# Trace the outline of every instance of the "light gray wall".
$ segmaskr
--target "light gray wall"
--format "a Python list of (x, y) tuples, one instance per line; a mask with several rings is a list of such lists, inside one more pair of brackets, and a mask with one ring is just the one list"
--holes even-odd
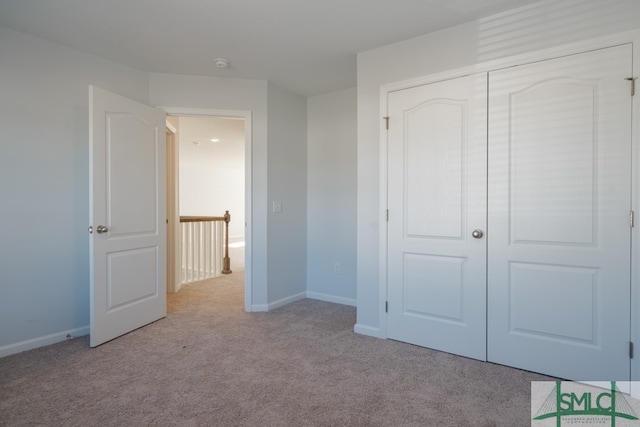
[(639, 28), (640, 24), (640, 0), (574, 0), (568, 1), (546, 0), (532, 5), (409, 40), (358, 54), (358, 138), (357, 187), (358, 191), (357, 248), (357, 281), (358, 309), (356, 331), (372, 335), (381, 335), (382, 328), (379, 267), (380, 247), (380, 130), (381, 126), (380, 101), (380, 85), (418, 77), (528, 52)]
[[(69, 333), (76, 335), (88, 333), (89, 313), (89, 226), (88, 86), (92, 84), (136, 100), (153, 105), (180, 108), (252, 111), (252, 182), (247, 184), (252, 194), (253, 214), (253, 290), (252, 299), (254, 308), (267, 309), (306, 295), (307, 263), (307, 99), (263, 81), (147, 73), (12, 30), (0, 27), (0, 91), (3, 101), (0, 106), (0, 138), (4, 151), (0, 159), (0, 194), (4, 197), (0, 207), (0, 271), (2, 275), (0, 290), (0, 356), (61, 340)], [(282, 214), (270, 211), (274, 200), (282, 201)]]
[[(307, 167), (308, 171), (307, 224), (307, 296), (313, 298), (351, 305), (356, 304), (356, 99), (356, 87), (345, 90), (309, 97), (307, 101)], [(336, 264), (340, 265), (337, 273)]]
[[(307, 195), (306, 98), (292, 93), (270, 83), (268, 87), (268, 213), (268, 300), (270, 308), (304, 296), (306, 291), (307, 243)], [(273, 201), (281, 202), (282, 208), (280, 213), (273, 212)]]
[(33, 340), (43, 345), (63, 339), (68, 334), (88, 334), (89, 314), (89, 190), (88, 86), (92, 84), (142, 102), (147, 102), (148, 92), (147, 74), (98, 57), (84, 54), (57, 44), (0, 27), (0, 144), (2, 151), (0, 158), (0, 309), (0, 356), (14, 352)]

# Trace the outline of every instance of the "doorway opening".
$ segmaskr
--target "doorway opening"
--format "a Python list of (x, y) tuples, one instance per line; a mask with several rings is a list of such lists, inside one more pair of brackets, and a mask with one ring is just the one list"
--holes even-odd
[[(244, 293), (245, 309), (251, 306), (251, 168), (251, 112), (163, 108), (167, 113), (167, 210), (168, 214), (167, 289), (169, 293), (178, 292), (182, 284), (193, 281), (193, 271), (189, 271), (181, 260), (188, 255), (180, 248), (185, 244), (182, 237), (180, 217), (223, 217), (228, 210), (231, 217), (229, 222), (213, 222), (208, 225), (202, 225), (202, 231), (210, 226), (223, 236), (223, 228), (228, 228), (228, 254), (225, 249), (223, 254), (230, 257), (231, 274), (244, 274)], [(208, 259), (213, 254), (207, 254)]]

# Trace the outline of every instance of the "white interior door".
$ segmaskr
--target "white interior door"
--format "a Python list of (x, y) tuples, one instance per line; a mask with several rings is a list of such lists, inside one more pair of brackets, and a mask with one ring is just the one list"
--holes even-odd
[(90, 222), (92, 230), (90, 237), (90, 278), (91, 282), (90, 303), (90, 345), (94, 347), (137, 328), (164, 317), (166, 313), (166, 193), (165, 172), (166, 166), (165, 113), (148, 106), (92, 86), (90, 90)]
[(388, 302), (387, 331), (390, 338), (483, 360), (486, 356), (486, 241), (483, 236), (472, 237), (473, 230), (483, 232), (486, 225), (486, 74), (454, 79), (390, 93), (388, 99), (389, 130), (388, 135)]
[(488, 360), (573, 380), (629, 380), (630, 292), (631, 94), (627, 77), (631, 76), (631, 45), (626, 45), (490, 72), (489, 87), (488, 337)]

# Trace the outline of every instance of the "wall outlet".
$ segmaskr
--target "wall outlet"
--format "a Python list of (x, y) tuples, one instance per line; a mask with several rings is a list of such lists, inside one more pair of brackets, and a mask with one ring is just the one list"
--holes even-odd
[(273, 201), (272, 209), (273, 213), (281, 213), (282, 211), (282, 201)]
[(336, 263), (338, 262), (334, 263), (334, 273), (339, 274), (341, 271), (341, 267), (340, 263)]

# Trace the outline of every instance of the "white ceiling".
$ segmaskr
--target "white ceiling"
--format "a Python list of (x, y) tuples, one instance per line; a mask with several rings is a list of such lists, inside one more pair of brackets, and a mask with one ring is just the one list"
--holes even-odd
[[(538, 0), (0, 0), (0, 25), (42, 37), (146, 71), (267, 80), (301, 95), (312, 95), (356, 86), (356, 53), (431, 32), (513, 8), (533, 3)], [(216, 69), (213, 59), (217, 57), (229, 58), (231, 65), (228, 69)]]
[[(243, 158), (245, 143), (245, 137), (244, 120), (232, 118), (212, 117), (195, 117), (183, 116), (178, 119), (179, 123), (178, 128), (178, 138), (182, 149), (183, 144), (190, 152), (213, 153), (220, 157), (225, 157), (234, 158), (238, 157)], [(211, 138), (220, 139), (216, 142), (212, 142)]]

